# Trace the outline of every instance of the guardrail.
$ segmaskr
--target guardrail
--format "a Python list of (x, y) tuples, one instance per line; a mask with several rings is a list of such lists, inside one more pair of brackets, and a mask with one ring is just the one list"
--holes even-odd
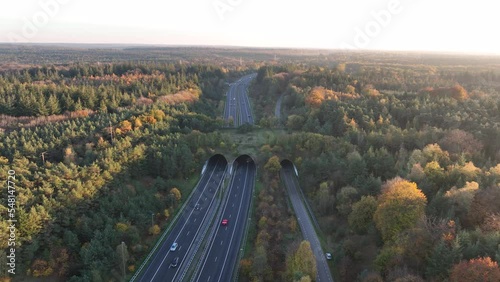
[(199, 179), (193, 190), (191, 192), (187, 199), (186, 199), (181, 207), (178, 211), (173, 220), (172, 220), (167, 228), (160, 237), (150, 253), (148, 255), (139, 268), (135, 273), (130, 280), (130, 282), (134, 282), (141, 273), (143, 269), (149, 262), (151, 258), (156, 252), (160, 244), (162, 244), (166, 236), (175, 225), (182, 211), (190, 200), (193, 195), (197, 189), (204, 175), (203, 173)]
[[(243, 240), (242, 241), (243, 243), (246, 242), (248, 234), (248, 230), (251, 222), (251, 214), (250, 212), (248, 219), (246, 223)], [(234, 277), (233, 281), (238, 281), (239, 273), (239, 264), (237, 263), (234, 268), (232, 277)], [(252, 192), (251, 196), (250, 205), (251, 212), (253, 211), (253, 200), (255, 189), (253, 189)], [(237, 262), (241, 261), (244, 252), (240, 251)], [(253, 188), (255, 185), (255, 177), (252, 181), (253, 183)], [(240, 245), (241, 247), (241, 242)]]
[[(312, 231), (315, 233), (309, 238), (314, 255), (315, 253), (317, 264), (319, 260), (324, 260), (324, 253), (322, 248), (321, 243), (317, 235), (321, 230), (317, 227), (311, 226), (316, 229)], [(291, 178), (292, 184), (290, 185), (295, 185), (295, 190), (299, 190), (301, 192), (297, 193), (299, 200), (305, 208), (306, 213), (308, 218), (312, 220), (314, 226), (317, 222), (309, 207), (308, 210), (308, 204), (298, 182), (298, 177), (292, 173), (291, 175), (292, 179)], [(287, 175), (283, 172), (279, 175), (283, 174), (283, 183), (286, 187), (286, 190), (290, 189), (286, 183), (285, 179)], [(299, 224), (303, 234), (305, 234), (304, 227), (300, 221)], [(333, 281), (333, 278), (330, 274), (326, 277), (328, 281)], [(317, 275), (319, 275), (319, 265), (317, 265)], [(330, 271), (328, 267), (325, 268)]]
[[(203, 259), (206, 255), (209, 249), (209, 246), (218, 228), (218, 224), (214, 224), (210, 233), (206, 241), (207, 243), (203, 249), (202, 253), (201, 254), (201, 258), (195, 268), (193, 277), (191, 277), (190, 281), (193, 282), (203, 263)], [(229, 193), (226, 193), (223, 198), (219, 207), (217, 211), (216, 220), (215, 222), (219, 222), (222, 218), (223, 207), (224, 203), (227, 199), (229, 197)], [(233, 182), (235, 177), (235, 173), (231, 174), (231, 179), (229, 183), (228, 188)], [(229, 165), (228, 168), (229, 170)]]
[(310, 206), (308, 201), (303, 193), (303, 192), (298, 182), (298, 177), (294, 177), (292, 181), (294, 181), (299, 191), (302, 202), (304, 203), (308, 212), (309, 216), (312, 220), (315, 226), (316, 231), (321, 230), (319, 224)]
[[(211, 225), (210, 223), (212, 222), (216, 212), (219, 208), (219, 206), (215, 207), (217, 208), (209, 207), (210, 211), (208, 215), (208, 219), (204, 224), (202, 231), (199, 234), (195, 240), (197, 243), (190, 251), (189, 249), (190, 258), (186, 265), (184, 267), (183, 271), (179, 277), (178, 281), (182, 281), (189, 270), (189, 268), (195, 256), (203, 242), (207, 232)], [(215, 193), (218, 193), (224, 181), (224, 179), (227, 173), (227, 167), (220, 182), (218, 187)], [(215, 195), (212, 203), (216, 202), (216, 197)]]

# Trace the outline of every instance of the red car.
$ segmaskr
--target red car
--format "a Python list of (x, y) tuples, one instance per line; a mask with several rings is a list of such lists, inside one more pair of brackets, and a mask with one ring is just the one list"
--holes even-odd
[(223, 219), (221, 223), (224, 227), (225, 226), (228, 224), (228, 220), (227, 219)]

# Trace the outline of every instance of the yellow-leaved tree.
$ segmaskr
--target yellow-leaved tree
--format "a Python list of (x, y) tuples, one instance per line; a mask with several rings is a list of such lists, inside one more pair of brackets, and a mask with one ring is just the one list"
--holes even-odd
[(315, 281), (316, 277), (316, 261), (309, 242), (304, 240), (300, 244), (296, 252), (287, 258), (287, 269), (288, 275), (291, 280), (296, 280), (300, 279), (304, 277), (308, 277)]
[(420, 218), (424, 217), (427, 201), (426, 197), (415, 183), (397, 177), (386, 182), (383, 188), (382, 193), (378, 199), (378, 205), (374, 215), (374, 220), (377, 227), (381, 233), (384, 241), (393, 241), (398, 234), (405, 230), (414, 226)]

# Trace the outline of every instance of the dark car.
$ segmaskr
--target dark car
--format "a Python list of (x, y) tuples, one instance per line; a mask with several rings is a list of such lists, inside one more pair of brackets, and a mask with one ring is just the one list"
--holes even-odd
[(175, 257), (171, 263), (170, 266), (174, 268), (178, 266), (179, 261), (179, 257)]

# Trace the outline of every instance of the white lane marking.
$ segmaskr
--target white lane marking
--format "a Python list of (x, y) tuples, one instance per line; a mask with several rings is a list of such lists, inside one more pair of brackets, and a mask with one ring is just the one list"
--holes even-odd
[[(162, 266), (170, 251), (169, 248), (157, 269), (151, 279), (152, 281), (155, 278)], [(219, 160), (217, 160), (216, 165), (215, 163), (214, 169), (210, 174), (208, 178), (207, 183), (203, 188), (201, 191), (202, 193), (206, 189), (208, 185), (208, 181), (213, 175), (217, 169), (217, 166), (219, 162)], [(174, 240), (175, 243), (179, 237), (180, 237), (181, 233), (189, 222), (189, 221), (190, 220), (186, 220), (183, 225), (180, 231), (177, 235)], [(146, 273), (150, 270), (149, 269), (153, 264), (154, 263), (150, 263), (145, 273)], [(188, 219), (190, 218), (194, 211), (195, 210), (191, 210), (188, 216)], [(156, 260), (157, 256), (162, 252), (159, 251), (153, 259), (153, 261)], [(201, 193), (197, 201), (198, 202), (202, 195)], [(159, 249), (161, 250), (165, 244)]]
[[(194, 238), (196, 238), (197, 234), (199, 233), (202, 226), (202, 224), (199, 224), (198, 227), (198, 229), (196, 230)], [(173, 278), (173, 281), (176, 281), (176, 276), (177, 278), (178, 273), (181, 269), (182, 268), (177, 268), (177, 269)], [(208, 206), (209, 207), (213, 206), (212, 205), (216, 199), (213, 195), (211, 198), (211, 200)], [(205, 213), (205, 214), (201, 220), (202, 223), (207, 217), (209, 213)], [(188, 247), (188, 252), (191, 248), (191, 246), (196, 242), (192, 241)], [(221, 183), (217, 186), (217, 190), (219, 188), (222, 183)]]
[[(215, 242), (215, 240), (212, 240), (210, 243), (210, 248), (209, 246), (208, 252), (204, 259), (203, 264), (200, 271), (199, 271), (197, 276), (195, 277), (198, 282), (201, 278), (202, 277), (199, 277), (203, 272), (207, 262), (208, 262), (209, 256), (208, 258), (208, 254), (210, 254), (213, 246), (214, 246)], [(230, 190), (226, 193), (231, 193), (233, 188), (234, 188), (236, 176), (235, 174), (234, 178), (232, 178), (228, 189)], [(225, 211), (228, 205), (229, 201), (225, 201), (223, 211)], [(217, 228), (216, 233), (218, 233), (221, 227), (220, 224)], [(227, 229), (227, 225), (225, 229), (226, 231)], [(240, 204), (240, 209), (241, 207), (241, 202)]]
[[(230, 238), (231, 238), (229, 243), (228, 246), (222, 267), (220, 274), (217, 280), (220, 281), (224, 270), (227, 259), (229, 255), (230, 247), (232, 244), (233, 239), (236, 231), (236, 225), (238, 222), (239, 217), (241, 212), (243, 200), (244, 199), (243, 195), (240, 199), (240, 203), (236, 219), (236, 223)], [(245, 178), (244, 183), (247, 183), (247, 180), (249, 169), (248, 165), (246, 168)]]

